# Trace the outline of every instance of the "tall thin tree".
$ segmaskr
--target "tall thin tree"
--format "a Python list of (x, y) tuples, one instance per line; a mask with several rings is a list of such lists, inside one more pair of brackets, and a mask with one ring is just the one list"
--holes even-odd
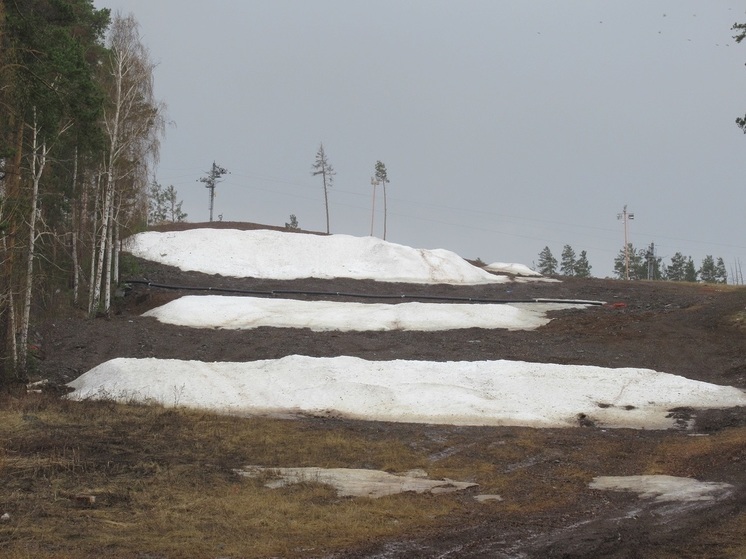
[(118, 217), (117, 208), (123, 207), (117, 203), (116, 188), (120, 179), (131, 178), (128, 182), (136, 187), (127, 192), (127, 196), (139, 196), (137, 190), (147, 188), (148, 163), (158, 161), (159, 140), (164, 128), (164, 105), (155, 99), (153, 74), (155, 66), (150, 59), (149, 52), (141, 40), (138, 24), (133, 15), (123, 16), (117, 14), (114, 19), (108, 41), (109, 53), (105, 66), (104, 80), (107, 85), (108, 98), (104, 111), (103, 121), (107, 142), (103, 168), (106, 177), (101, 212), (101, 226), (98, 232), (98, 247), (94, 257), (96, 263), (93, 293), (89, 305), (89, 314), (95, 314), (99, 309), (103, 289), (110, 292), (111, 284), (102, 285), (104, 278), (104, 262), (108, 263), (105, 276), (109, 277), (113, 263), (107, 257), (112, 236), (110, 232)]
[(336, 173), (329, 162), (322, 142), (317, 152), (315, 161), (312, 167), (312, 176), (316, 176), (321, 175), (324, 194), (326, 217), (326, 231), (328, 235), (330, 232), (330, 221), (329, 212), (328, 191), (333, 183), (333, 178)]
[(384, 213), (383, 235), (383, 239), (386, 240), (387, 230), (387, 199), (386, 184), (390, 182), (388, 178), (387, 170), (385, 164), (378, 160), (375, 165), (375, 178), (383, 187)]

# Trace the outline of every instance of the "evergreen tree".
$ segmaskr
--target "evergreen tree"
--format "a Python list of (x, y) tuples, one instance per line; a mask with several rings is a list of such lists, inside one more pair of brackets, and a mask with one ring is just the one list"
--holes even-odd
[(654, 243), (651, 243), (645, 252), (644, 259), (646, 270), (644, 277), (649, 280), (659, 280), (664, 276), (661, 268), (662, 258), (655, 256), (655, 247)]
[(173, 185), (169, 185), (164, 191), (164, 200), (166, 204), (167, 216), (167, 220), (174, 223), (177, 222), (182, 222), (186, 220), (187, 214), (182, 211), (182, 207), (183, 201), (177, 201), (177, 191)]
[(699, 270), (699, 277), (702, 282), (709, 283), (716, 283), (716, 269), (715, 262), (714, 258), (710, 255), (706, 255)]
[(333, 178), (336, 173), (329, 162), (322, 143), (321, 143), (316, 155), (316, 159), (312, 167), (312, 176), (321, 175), (324, 193), (326, 216), (326, 231), (328, 235), (330, 232), (329, 206), (328, 199), (328, 189), (333, 185)]
[(574, 274), (578, 277), (586, 278), (591, 277), (591, 266), (587, 258), (587, 254), (585, 250), (582, 250), (575, 264), (574, 270)]
[(384, 212), (383, 240), (386, 240), (387, 228), (387, 197), (386, 184), (390, 182), (388, 176), (385, 164), (378, 160), (375, 165), (375, 172), (374, 176), (376, 181), (383, 186)]
[(689, 282), (697, 282), (698, 274), (694, 262), (690, 256), (687, 261), (685, 266), (684, 281)]
[(290, 221), (285, 223), (285, 228), (290, 231), (299, 231), (300, 229), (299, 224), (297, 218), (295, 214), (290, 214)]
[(60, 291), (49, 276), (69, 267), (67, 251), (58, 250), (59, 244), (41, 242), (44, 237), (61, 237), (73, 232), (72, 213), (77, 210), (73, 194), (74, 184), (73, 173), (61, 162), (74, 160), (73, 153), (85, 152), (94, 142), (102, 105), (100, 84), (95, 79), (102, 49), (102, 37), (109, 20), (109, 10), (96, 10), (90, 0), (29, 0), (21, 2), (0, 2), (0, 219), (0, 385), (20, 380), (26, 372), (28, 346), (34, 296), (40, 289), (50, 294)]
[(687, 261), (681, 252), (676, 252), (671, 258), (671, 264), (666, 267), (666, 279), (670, 281), (685, 281), (686, 275), (686, 269)]
[(576, 260), (576, 255), (570, 244), (565, 244), (561, 256), (561, 262), (560, 271), (561, 275), (566, 276), (572, 276), (575, 274)]
[(727, 270), (722, 257), (719, 257), (716, 264), (715, 279), (716, 283), (727, 284), (728, 278)]
[(157, 181), (153, 180), (148, 191), (148, 223), (152, 225), (168, 222), (182, 222), (186, 220), (187, 214), (182, 211), (182, 201), (178, 201), (178, 196), (177, 191), (173, 185), (170, 185), (164, 189)]
[(166, 221), (167, 213), (163, 190), (161, 185), (156, 181), (154, 179), (149, 188), (148, 195), (149, 210), (148, 215), (148, 223), (153, 225), (162, 223)]
[(543, 250), (539, 254), (538, 270), (537, 271), (543, 275), (549, 276), (556, 275), (558, 263), (556, 259), (552, 254), (548, 246), (545, 246)]
[[(627, 253), (629, 260), (629, 280), (636, 280), (645, 279), (647, 276), (647, 265), (645, 257), (647, 251), (641, 250), (635, 250), (631, 242), (627, 244)], [(624, 248), (622, 248), (614, 261), (614, 271), (618, 279), (624, 279), (627, 277), (626, 262), (626, 257)]]

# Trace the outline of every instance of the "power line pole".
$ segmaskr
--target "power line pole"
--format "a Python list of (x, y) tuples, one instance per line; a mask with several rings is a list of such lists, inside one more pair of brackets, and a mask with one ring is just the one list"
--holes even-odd
[(622, 213), (617, 214), (617, 220), (623, 220), (624, 228), (624, 244), (625, 266), (625, 279), (628, 280), (630, 279), (629, 274), (629, 258), (628, 235), (628, 221), (634, 219), (634, 213), (627, 213), (627, 205), (625, 205)]
[(371, 229), (370, 236), (373, 236), (374, 226), (375, 203), (376, 193), (376, 189), (380, 182), (374, 175), (371, 179), (371, 184), (373, 187), (372, 211), (371, 224)]

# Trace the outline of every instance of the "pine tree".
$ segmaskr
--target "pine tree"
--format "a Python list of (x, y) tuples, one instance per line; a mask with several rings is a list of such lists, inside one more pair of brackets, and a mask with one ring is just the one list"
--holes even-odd
[(285, 228), (290, 231), (299, 231), (300, 229), (299, 224), (297, 218), (295, 214), (290, 214), (289, 218), (289, 222), (285, 222)]
[(587, 258), (587, 254), (585, 250), (583, 250), (575, 263), (574, 272), (575, 276), (583, 278), (591, 277), (591, 266)]
[(387, 228), (387, 197), (386, 184), (390, 182), (388, 178), (387, 170), (385, 164), (378, 160), (375, 165), (375, 180), (383, 186), (384, 212), (383, 240), (386, 240)]
[(716, 283), (716, 269), (715, 262), (714, 258), (710, 255), (706, 255), (699, 270), (699, 277), (702, 282), (709, 283)]
[(670, 281), (685, 281), (686, 271), (686, 266), (687, 262), (686, 259), (681, 252), (676, 252), (671, 258), (671, 264), (666, 267), (666, 279)]
[(539, 254), (538, 270), (537, 271), (543, 275), (549, 276), (556, 275), (558, 263), (556, 259), (552, 254), (548, 246), (545, 246), (543, 250)]
[(619, 279), (625, 279), (627, 276), (626, 263), (627, 255), (629, 259), (629, 279), (634, 280), (639, 280), (647, 277), (647, 266), (645, 258), (646, 253), (643, 249), (635, 250), (631, 242), (627, 244), (627, 252), (625, 255), (625, 248), (621, 249), (614, 262), (614, 271)]
[(322, 142), (317, 152), (315, 161), (312, 167), (312, 176), (321, 175), (324, 193), (326, 216), (326, 231), (328, 235), (330, 232), (329, 206), (328, 199), (328, 191), (333, 183), (333, 178), (336, 173), (329, 162)]
[(689, 282), (697, 282), (698, 274), (694, 262), (690, 256), (687, 261), (685, 266), (684, 281)]
[(152, 225), (159, 224), (165, 222), (167, 215), (162, 186), (156, 181), (154, 179), (149, 188), (148, 195), (148, 204), (149, 208), (148, 217), (148, 223)]
[(187, 217), (186, 213), (182, 211), (182, 207), (183, 201), (177, 201), (177, 191), (173, 185), (169, 185), (163, 192), (163, 198), (166, 208), (166, 219), (173, 223), (185, 221)]
[(576, 255), (574, 251), (570, 245), (566, 244), (563, 249), (561, 256), (561, 264), (560, 271), (561, 275), (566, 276), (572, 276), (575, 274), (576, 260)]
[(725, 264), (723, 258), (719, 257), (716, 264), (715, 279), (716, 283), (727, 284), (728, 280), (728, 276)]

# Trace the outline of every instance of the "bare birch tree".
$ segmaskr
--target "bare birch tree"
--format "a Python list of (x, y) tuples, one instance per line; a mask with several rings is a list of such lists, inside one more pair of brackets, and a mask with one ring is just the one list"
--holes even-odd
[[(28, 225), (29, 234), (26, 255), (26, 271), (25, 278), (26, 282), (23, 303), (23, 309), (20, 327), (19, 346), (24, 349), (19, 355), (18, 366), (21, 371), (25, 371), (27, 363), (27, 351), (30, 317), (34, 280), (34, 263), (36, 242), (39, 234), (37, 230), (39, 187), (46, 165), (51, 146), (49, 142), (41, 136), (41, 128), (37, 116), (37, 108), (33, 107), (32, 111), (33, 117), (31, 128), (32, 147), (30, 155), (31, 163), (30, 167), (31, 173), (32, 186)], [(59, 127), (58, 136), (64, 133), (73, 124), (69, 122)]]
[[(103, 290), (110, 291), (110, 275), (112, 264), (112, 252), (119, 249), (112, 244), (113, 236), (112, 230), (119, 215), (116, 199), (118, 182), (125, 177), (147, 177), (149, 164), (158, 160), (159, 138), (164, 128), (164, 105), (155, 100), (153, 75), (154, 65), (150, 59), (148, 50), (141, 41), (138, 24), (132, 15), (124, 16), (117, 14), (113, 21), (108, 41), (109, 54), (104, 78), (108, 91), (109, 98), (104, 110), (103, 123), (107, 140), (107, 146), (104, 158), (104, 179), (101, 213), (101, 225), (97, 231), (93, 257), (95, 261), (92, 295), (89, 304), (89, 314), (95, 315), (101, 304)], [(104, 312), (109, 310), (109, 295), (104, 295)], [(139, 180), (142, 186), (148, 181)]]

